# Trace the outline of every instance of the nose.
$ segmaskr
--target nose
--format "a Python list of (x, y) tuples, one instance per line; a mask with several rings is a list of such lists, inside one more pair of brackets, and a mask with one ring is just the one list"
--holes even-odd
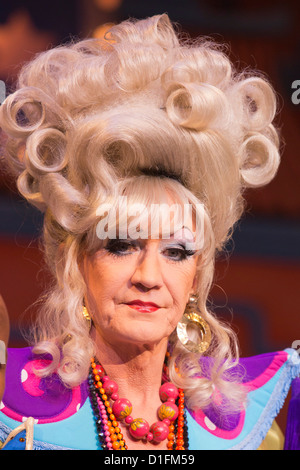
[(163, 284), (163, 279), (160, 265), (157, 253), (153, 252), (141, 252), (141, 255), (138, 260), (131, 278), (131, 282), (135, 285), (144, 290), (147, 290), (155, 288), (160, 288)]

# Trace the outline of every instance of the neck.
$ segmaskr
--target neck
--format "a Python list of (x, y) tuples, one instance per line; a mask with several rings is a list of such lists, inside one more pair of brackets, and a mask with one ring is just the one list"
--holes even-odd
[[(167, 410), (163, 409), (159, 391), (161, 384), (163, 365), (167, 349), (167, 338), (155, 345), (139, 345), (128, 344), (124, 345), (120, 343), (111, 345), (98, 334), (94, 332), (94, 339), (96, 343), (98, 352), (97, 357), (109, 378), (119, 386), (116, 395), (112, 400), (122, 400), (126, 399), (130, 401), (133, 409), (129, 416), (116, 425), (121, 431), (121, 440), (116, 443), (117, 447), (121, 445), (127, 448), (139, 450), (166, 449), (166, 443), (168, 449), (184, 450), (183, 432), (184, 420), (184, 395), (179, 394), (179, 411), (175, 405), (178, 414), (178, 433), (174, 435), (174, 424), (168, 420), (168, 413), (173, 413), (172, 403), (167, 405)], [(130, 421), (125, 421), (128, 419), (141, 418), (143, 423), (153, 424), (157, 439), (153, 439), (151, 427), (149, 437), (147, 434), (143, 435), (144, 430), (142, 425), (142, 435), (137, 430), (140, 426), (128, 428)], [(113, 412), (109, 401), (104, 397), (105, 391), (101, 391), (102, 384), (100, 379), (98, 388), (102, 397), (102, 408), (106, 407), (108, 414)], [(171, 392), (170, 385), (167, 385), (170, 401), (175, 399)], [(115, 442), (106, 444), (114, 449)], [(114, 431), (109, 431), (112, 439)], [(116, 409), (118, 421), (119, 410)], [(94, 377), (98, 376), (94, 369)], [(124, 444), (123, 435), (127, 444)], [(176, 397), (178, 393), (175, 387)], [(166, 414), (162, 417), (161, 412)]]
[(146, 402), (150, 402), (154, 405), (160, 402), (158, 392), (161, 382), (164, 361), (167, 349), (167, 338), (155, 345), (117, 344), (113, 345), (104, 340), (96, 331), (94, 338), (97, 349), (97, 357), (104, 368), (108, 376), (118, 384), (119, 390), (119, 395), (128, 398), (134, 403), (135, 407), (140, 405), (144, 407)]

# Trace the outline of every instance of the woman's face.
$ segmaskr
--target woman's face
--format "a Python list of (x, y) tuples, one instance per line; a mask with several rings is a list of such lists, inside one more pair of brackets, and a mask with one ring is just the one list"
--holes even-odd
[(148, 345), (157, 343), (171, 334), (176, 327), (183, 314), (189, 295), (195, 290), (195, 279), (198, 254), (190, 249), (191, 233), (193, 226), (189, 228), (185, 222), (185, 228), (177, 231), (167, 239), (141, 239), (110, 239), (106, 246), (90, 256), (86, 255), (83, 261), (82, 270), (87, 287), (86, 303), (94, 323), (103, 340), (111, 345), (115, 343), (133, 343), (141, 345)]

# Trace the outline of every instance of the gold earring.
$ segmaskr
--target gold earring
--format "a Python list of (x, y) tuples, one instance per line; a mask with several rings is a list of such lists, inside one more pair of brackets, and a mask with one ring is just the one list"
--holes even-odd
[[(198, 353), (202, 354), (208, 349), (211, 342), (211, 331), (209, 326), (207, 322), (200, 316), (197, 304), (197, 296), (191, 295), (183, 316), (181, 320), (177, 326), (177, 335), (180, 341), (185, 348), (191, 352)], [(201, 338), (200, 342), (196, 342), (190, 339), (187, 332), (188, 327), (196, 327), (197, 331)]]
[(87, 323), (89, 329), (91, 329), (92, 323), (92, 319), (86, 307), (84, 305), (82, 308), (82, 314), (84, 318)]

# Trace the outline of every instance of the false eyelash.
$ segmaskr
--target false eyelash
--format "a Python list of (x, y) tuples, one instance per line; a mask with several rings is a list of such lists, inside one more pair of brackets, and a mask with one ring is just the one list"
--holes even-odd
[[(126, 256), (130, 255), (133, 251), (127, 252), (122, 252), (118, 249), (114, 249), (114, 247), (118, 247), (118, 245), (122, 244), (126, 246), (136, 248), (137, 244), (133, 241), (128, 242), (128, 241), (113, 240), (113, 241), (110, 240), (104, 249), (106, 250), (109, 255), (119, 259)], [(170, 250), (178, 250), (180, 256), (184, 256), (180, 259), (176, 259), (171, 257), (166, 256), (166, 259), (170, 262), (179, 263), (185, 261), (196, 253), (196, 251), (190, 250), (185, 249), (184, 245), (180, 245), (180, 247), (177, 246), (173, 247), (166, 247), (161, 251)]]
[[(181, 259), (168, 258), (169, 261), (177, 263), (186, 261), (189, 258), (195, 254), (196, 252), (191, 250), (187, 250), (182, 246), (183, 249), (178, 248), (174, 247), (172, 248), (176, 250), (177, 249), (180, 253), (178, 254), (183, 255), (183, 258)], [(171, 247), (170, 249), (172, 249)]]
[(125, 252), (121, 253), (120, 254), (120, 250), (116, 249), (114, 251), (114, 247), (116, 247), (121, 244), (125, 245), (129, 247), (135, 247), (136, 245), (135, 243), (131, 242), (130, 243), (125, 240), (123, 241), (122, 239), (121, 241), (117, 239), (112, 241), (110, 240), (107, 244), (104, 249), (108, 252), (108, 254), (118, 257), (123, 256), (130, 254)]

